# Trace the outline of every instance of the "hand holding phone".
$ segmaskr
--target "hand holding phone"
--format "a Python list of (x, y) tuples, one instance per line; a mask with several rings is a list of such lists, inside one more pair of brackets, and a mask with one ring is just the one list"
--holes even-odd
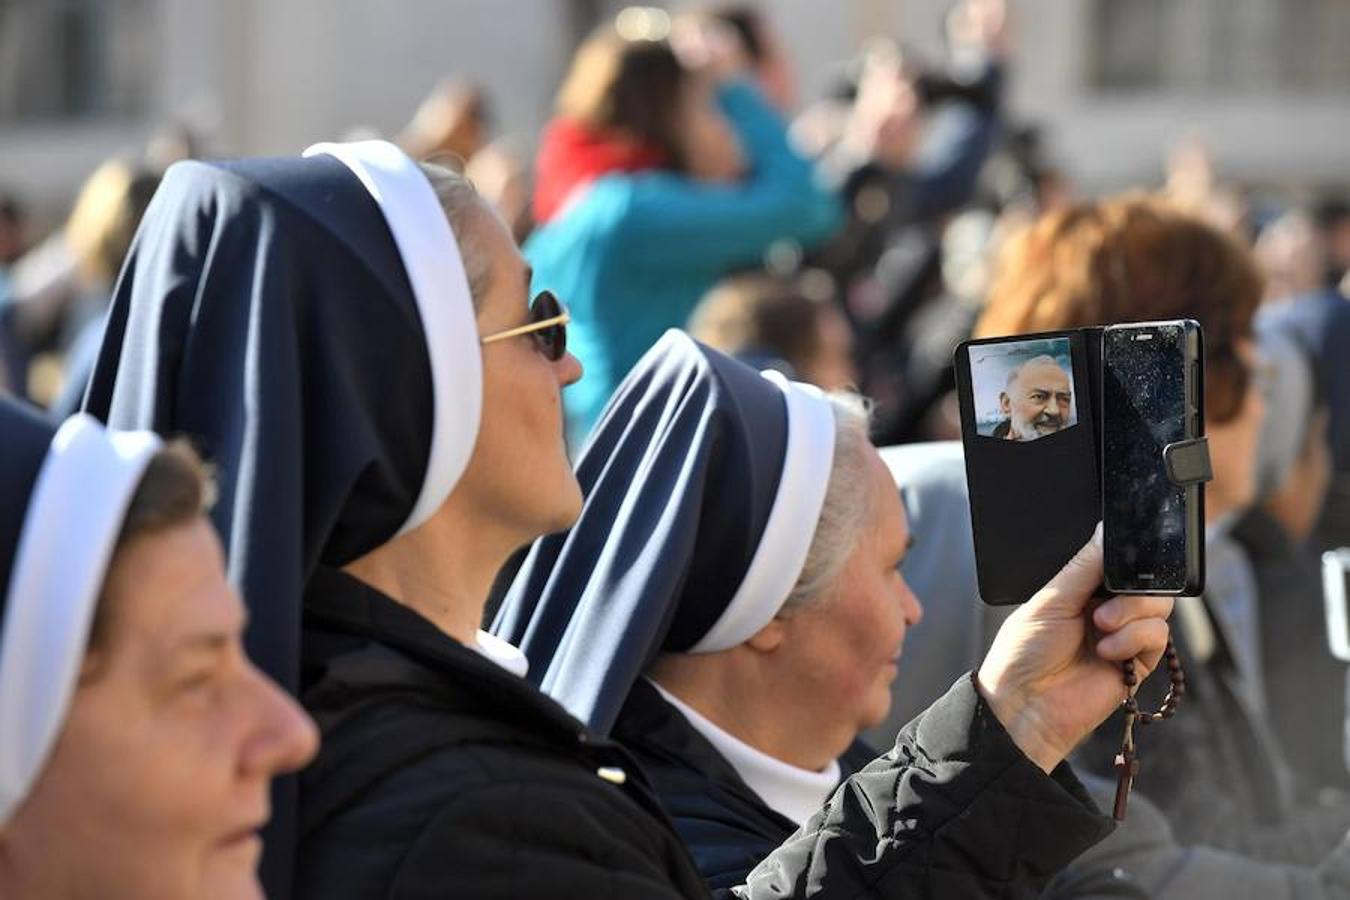
[[(977, 683), (995, 715), (1025, 754), (1048, 773), (1079, 743), (1120, 706), (1122, 690), (1120, 662), (1133, 659), (1138, 677), (1144, 677), (1158, 665), (1169, 637), (1166, 622), (1175, 601), (1169, 596), (1117, 596), (1097, 606), (1093, 601), (1102, 578), (1102, 537), (1098, 532), (1048, 583), (1004, 622), (978, 672)], [(1095, 641), (1092, 653), (1083, 653), (1084, 641)]]

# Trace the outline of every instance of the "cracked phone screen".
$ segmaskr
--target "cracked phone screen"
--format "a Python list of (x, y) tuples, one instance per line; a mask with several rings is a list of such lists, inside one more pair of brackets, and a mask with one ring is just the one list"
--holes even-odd
[(1104, 546), (1107, 586), (1114, 591), (1181, 591), (1186, 585), (1187, 566), (1185, 489), (1172, 483), (1166, 472), (1163, 449), (1170, 443), (1186, 439), (1186, 368), (1183, 329), (1175, 325), (1144, 328), (1114, 328), (1104, 332), (1102, 385)]

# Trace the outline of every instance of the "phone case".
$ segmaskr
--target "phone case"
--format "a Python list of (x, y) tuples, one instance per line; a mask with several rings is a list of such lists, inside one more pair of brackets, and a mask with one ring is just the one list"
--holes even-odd
[[(984, 603), (994, 605), (1020, 604), (1045, 585), (1091, 536), (1102, 514), (1100, 406), (1102, 385), (1102, 327), (965, 341), (956, 348), (954, 358), (979, 590)], [(1011, 426), (1012, 415), (991, 430), (990, 398), (1000, 376), (1021, 358), (1000, 348), (1028, 346), (1023, 355), (1062, 346), (1067, 349), (1067, 359), (1056, 351), (1022, 359), (1027, 364), (1048, 354), (1070, 378), (1072, 422), (1032, 440), (1012, 441), (999, 438), (1000, 430)], [(1180, 484), (1208, 479), (1208, 454), (1202, 437), (1167, 447), (1168, 473)], [(984, 373), (977, 367), (1001, 354), (1010, 358)], [(1203, 554), (1203, 533), (1197, 538)]]

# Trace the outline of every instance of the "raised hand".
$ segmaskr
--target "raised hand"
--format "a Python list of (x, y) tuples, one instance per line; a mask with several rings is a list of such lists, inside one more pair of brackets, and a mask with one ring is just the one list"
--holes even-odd
[(1119, 706), (1126, 696), (1120, 663), (1131, 658), (1141, 678), (1160, 662), (1169, 634), (1167, 622), (1174, 600), (1166, 596), (1116, 596), (1099, 604), (1093, 597), (1103, 576), (1101, 528), (1095, 535), (1046, 586), (1005, 620), (976, 678), (980, 690), (1017, 745), (1047, 773)]

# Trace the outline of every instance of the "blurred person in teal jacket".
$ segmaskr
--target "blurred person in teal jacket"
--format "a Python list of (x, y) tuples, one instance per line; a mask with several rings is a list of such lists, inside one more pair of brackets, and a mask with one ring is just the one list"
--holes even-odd
[(551, 289), (569, 304), (572, 316), (570, 346), (586, 368), (586, 378), (566, 395), (570, 443), (578, 447), (618, 382), (668, 327), (682, 327), (701, 296), (729, 272), (761, 263), (767, 250), (779, 240), (810, 246), (829, 237), (841, 221), (841, 208), (834, 194), (816, 183), (812, 165), (789, 146), (786, 125), (748, 78), (746, 62), (733, 39), (709, 20), (693, 20), (671, 34), (662, 13), (631, 8), (583, 43), (559, 92), (556, 117), (544, 132), (536, 167), (535, 217), (540, 225), (524, 249), (533, 270), (534, 289)]

